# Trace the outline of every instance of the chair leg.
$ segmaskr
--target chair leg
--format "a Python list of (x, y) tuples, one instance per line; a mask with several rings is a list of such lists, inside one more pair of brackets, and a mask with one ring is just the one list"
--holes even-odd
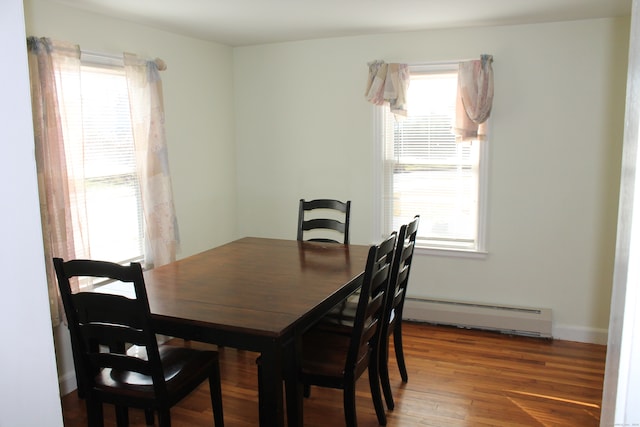
[(158, 423), (159, 427), (170, 427), (171, 425), (170, 410), (169, 408), (160, 408), (162, 409), (158, 409)]
[(118, 427), (128, 427), (129, 423), (128, 409), (126, 406), (116, 405), (115, 412), (116, 410), (116, 423)]
[(219, 367), (218, 363), (216, 363), (209, 378), (210, 393), (211, 397), (212, 406), (214, 417), (214, 423), (216, 427), (223, 427), (224, 425), (223, 408), (221, 386), (221, 381)]
[(92, 427), (103, 427), (104, 425), (103, 414), (103, 410), (102, 403), (94, 401), (91, 399), (87, 399), (86, 402), (88, 425)]
[(153, 409), (148, 408), (144, 410), (145, 414), (145, 422), (147, 426), (154, 426), (154, 413)]
[(402, 324), (401, 319), (399, 319), (395, 326), (393, 334), (394, 342), (394, 346), (396, 358), (399, 369), (401, 376), (403, 382), (408, 382), (408, 376), (404, 358), (402, 338)]
[(355, 394), (355, 380), (345, 385), (343, 392), (343, 400), (345, 421), (347, 427), (357, 427), (356, 407)]
[(388, 362), (389, 360), (389, 353), (388, 348), (389, 344), (388, 341), (380, 345), (380, 360), (379, 362), (380, 380), (387, 408), (390, 410), (393, 410), (395, 406), (390, 383)]
[(393, 410), (395, 403), (393, 400), (393, 394), (391, 391), (391, 383), (389, 379), (389, 334), (380, 341), (380, 352), (378, 355), (378, 362), (380, 373), (380, 384), (382, 387), (382, 391), (384, 394), (384, 399), (389, 410)]
[(385, 426), (387, 423), (382, 396), (380, 391), (379, 374), (379, 367), (377, 361), (377, 355), (373, 356), (368, 368), (368, 373), (371, 392), (374, 405), (379, 424), (380, 425)]

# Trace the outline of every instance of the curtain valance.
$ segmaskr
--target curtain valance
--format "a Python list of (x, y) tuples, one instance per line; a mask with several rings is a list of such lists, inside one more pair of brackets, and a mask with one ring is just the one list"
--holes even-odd
[(492, 63), (493, 59), (491, 55), (483, 54), (479, 60), (466, 61), (459, 63), (458, 82), (458, 93), (456, 103), (456, 117), (454, 127), (454, 133), (458, 141), (481, 140), (486, 139), (486, 123), (491, 113), (494, 89)]
[(367, 100), (376, 105), (381, 105), (388, 104), (392, 113), (403, 116), (407, 116), (407, 101), (406, 97), (409, 84), (409, 73), (407, 64), (393, 63), (386, 63), (380, 60), (369, 62), (369, 73), (365, 95)]
[[(461, 61), (458, 66), (458, 87), (456, 101), (455, 121), (452, 127), (457, 141), (485, 140), (486, 136), (487, 121), (491, 113), (494, 89), (492, 64), (494, 56), (482, 53), (479, 60)], [(410, 76), (408, 64), (394, 63), (386, 63), (380, 59), (368, 63), (369, 71), (365, 94), (366, 100), (376, 105), (383, 105), (388, 104), (391, 112), (398, 116), (407, 116), (407, 96), (410, 80)]]

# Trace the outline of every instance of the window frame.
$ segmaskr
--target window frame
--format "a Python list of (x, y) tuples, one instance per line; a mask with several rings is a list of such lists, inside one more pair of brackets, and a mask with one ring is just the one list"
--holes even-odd
[[(135, 189), (137, 225), (137, 230), (139, 254), (133, 254), (125, 259), (105, 259), (109, 261), (115, 262), (123, 265), (127, 265), (132, 262), (144, 262), (146, 241), (145, 241), (144, 218), (142, 211), (142, 206), (143, 198), (140, 187), (138, 166), (135, 157), (135, 142), (131, 140), (131, 147), (134, 156), (133, 161), (133, 169), (125, 172), (115, 171), (111, 174), (102, 176), (101, 179), (127, 179), (135, 181)], [(80, 68), (80, 77), (81, 81), (86, 79), (84, 73), (90, 73), (94, 75), (110, 75), (115, 76), (119, 79), (123, 79), (126, 87), (126, 75), (122, 58), (118, 57), (113, 57), (95, 53), (82, 51), (81, 55)], [(83, 177), (85, 187), (90, 182), (98, 178), (88, 176)], [(78, 121), (84, 130), (85, 121), (84, 112), (83, 110)], [(89, 238), (87, 248), (92, 257), (94, 256), (91, 244), (91, 239)], [(74, 147), (75, 144), (65, 145), (65, 150), (69, 149), (72, 152), (78, 149)], [(97, 244), (101, 248), (113, 247), (104, 242)], [(82, 151), (86, 150), (86, 142), (83, 134), (82, 139)], [(79, 88), (81, 94), (85, 94), (80, 83)], [(87, 217), (88, 224), (91, 224), (91, 218)], [(78, 155), (74, 152), (71, 156)], [(88, 226), (88, 231), (93, 227)], [(129, 120), (129, 128), (131, 124)], [(95, 210), (95, 204), (93, 206)]]
[[(473, 258), (484, 258), (488, 255), (487, 244), (487, 230), (488, 216), (487, 211), (488, 197), (489, 143), (491, 126), (489, 122), (486, 140), (472, 142), (479, 145), (478, 179), (477, 234), (475, 248), (466, 249), (442, 247), (427, 245), (422, 242), (416, 242), (416, 253), (428, 255)], [(374, 176), (372, 180), (374, 184), (374, 241), (389, 233), (392, 221), (385, 217), (385, 182), (388, 178), (385, 163), (385, 128), (386, 124), (385, 117), (385, 110), (388, 106), (377, 106), (373, 105), (374, 148), (374, 163), (373, 172)], [(414, 64), (408, 66), (410, 74), (418, 74), (457, 71), (459, 62), (442, 62), (423, 64)]]

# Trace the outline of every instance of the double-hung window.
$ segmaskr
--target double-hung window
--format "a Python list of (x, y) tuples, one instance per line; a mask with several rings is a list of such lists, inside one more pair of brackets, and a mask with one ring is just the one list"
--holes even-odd
[(383, 235), (399, 228), (403, 224), (408, 222), (416, 215), (421, 215), (417, 239), (417, 247), (450, 253), (483, 253), (485, 249), (486, 151), (487, 141), (457, 141), (452, 129), (454, 123), (458, 80), (458, 63), (410, 67), (410, 83), (407, 97), (408, 105), (408, 116), (396, 118), (387, 107), (376, 107), (380, 116), (377, 122), (379, 147), (382, 159), (381, 175), (377, 181), (382, 197), (380, 229)]
[[(80, 211), (85, 213), (86, 218), (73, 218), (74, 235), (76, 239), (86, 239), (90, 258), (123, 263), (143, 260), (144, 232), (140, 187), (138, 180), (126, 75), (123, 65), (104, 60), (99, 62), (83, 60), (80, 70), (80, 81), (77, 86), (81, 93), (81, 105), (76, 108), (68, 105), (61, 109), (65, 130), (65, 149), (68, 171), (82, 171), (76, 174), (70, 173), (70, 179), (79, 179), (84, 191), (78, 193), (82, 198), (74, 202), (84, 204)], [(76, 244), (77, 249), (86, 244)]]

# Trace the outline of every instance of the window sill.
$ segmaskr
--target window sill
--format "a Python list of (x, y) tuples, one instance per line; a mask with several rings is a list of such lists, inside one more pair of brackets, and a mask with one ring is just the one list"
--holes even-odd
[(484, 251), (473, 250), (453, 249), (438, 248), (428, 247), (422, 247), (416, 246), (415, 250), (417, 255), (434, 256), (449, 257), (458, 258), (481, 259), (486, 259), (488, 256), (488, 252)]

